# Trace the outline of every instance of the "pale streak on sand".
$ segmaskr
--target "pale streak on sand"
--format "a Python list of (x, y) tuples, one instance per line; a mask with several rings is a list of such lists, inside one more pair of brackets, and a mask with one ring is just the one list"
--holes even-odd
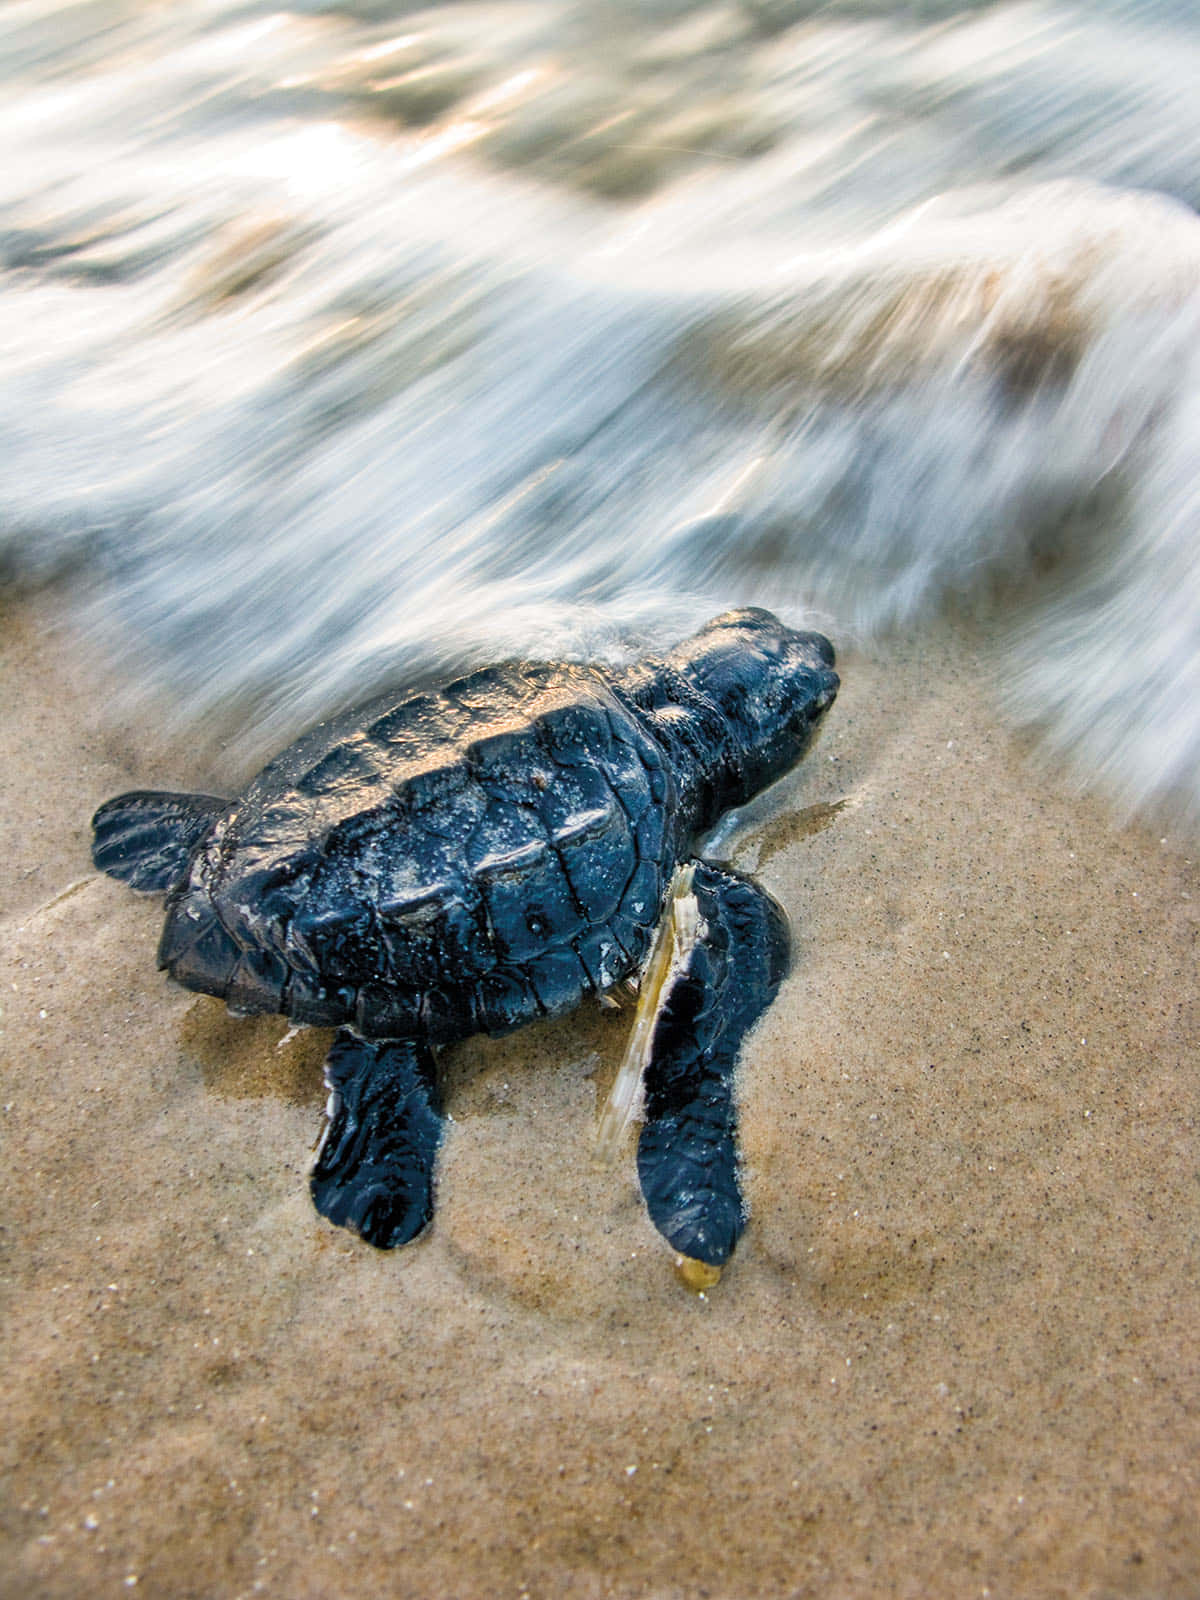
[(38, 614), (9, 609), (2, 635), (5, 715), (0, 733), (5, 1165), (4, 1594), (519, 1596), (1193, 1596), (1200, 1587), (1200, 1286), (1197, 1271), (1197, 866), (1188, 842), (1112, 826), (1101, 807), (1048, 785), (992, 715), (977, 638), (936, 630), (872, 662), (843, 656), (844, 689), (815, 755), (735, 841), (794, 917), (795, 970), (751, 1041), (740, 1087), (751, 1224), (721, 1285), (702, 1300), (682, 1289), (638, 1202), (632, 1170), (598, 1171), (589, 1158), (597, 1111), (623, 1047), (630, 1014), (595, 1013), (447, 1053), (450, 1128), (436, 1227), (411, 1251), (381, 1257), (313, 1217), (303, 1175), (320, 1114), (322, 1033), (226, 1019), (219, 1005), (170, 988), (154, 969), (157, 905), (100, 879), (65, 897), (87, 869), (87, 816), (121, 787), (213, 782), (140, 725), (115, 723), (69, 641), (40, 638)]

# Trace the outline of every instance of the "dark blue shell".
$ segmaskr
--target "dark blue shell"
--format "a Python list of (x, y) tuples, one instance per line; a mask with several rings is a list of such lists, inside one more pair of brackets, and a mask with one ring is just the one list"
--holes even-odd
[(313, 730), (268, 766), (216, 824), (170, 903), (159, 959), (183, 982), (205, 989), (207, 972), (236, 963), (225, 997), (238, 1010), (281, 1010), (298, 1022), (354, 1025), (370, 1037), (423, 1036), (436, 1043), (481, 1031), (496, 1033), (574, 1006), (585, 991), (605, 989), (641, 966), (676, 859), (675, 786), (661, 747), (598, 671), (517, 663), (476, 672), (434, 693), (382, 699)]

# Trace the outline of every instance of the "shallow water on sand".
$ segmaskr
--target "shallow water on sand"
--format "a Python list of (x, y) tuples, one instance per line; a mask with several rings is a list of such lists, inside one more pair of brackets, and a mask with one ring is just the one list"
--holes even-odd
[(4, 1595), (385, 1595), (676, 1596), (877, 1595), (1188, 1596), (1200, 1572), (1195, 1511), (1200, 1405), (1195, 1360), (1196, 945), (1200, 874), (1183, 840), (1113, 826), (1105, 811), (1045, 783), (991, 713), (986, 637), (935, 627), (881, 665), (849, 656), (842, 695), (819, 747), (729, 847), (790, 910), (795, 969), (746, 1049), (739, 1092), (750, 1222), (732, 1264), (706, 1299), (682, 1288), (637, 1196), (631, 1149), (614, 1170), (591, 1160), (599, 1107), (623, 1046), (629, 1017), (594, 1011), (445, 1054), (449, 1113), (435, 1225), (418, 1244), (385, 1258), (313, 1215), (304, 1176), (321, 1119), (324, 1032), (228, 1018), (219, 1003), (175, 989), (152, 970), (160, 906), (88, 871), (86, 817), (93, 801), (134, 781), (190, 780), (188, 754), (91, 712), (91, 682), (62, 651), (11, 615), (4, 637), (3, 853), (12, 871), (0, 917), (5, 1142)]

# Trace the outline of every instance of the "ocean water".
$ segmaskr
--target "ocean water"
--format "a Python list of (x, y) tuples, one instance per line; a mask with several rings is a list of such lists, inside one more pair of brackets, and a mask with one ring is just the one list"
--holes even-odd
[(871, 649), (949, 607), (986, 618), (998, 699), (1055, 760), (1129, 810), (1168, 803), (1200, 815), (1200, 19), (1186, 2), (775, 0), (521, 0), (418, 7), (372, 0), (296, 4), (11, 0), (0, 18), (0, 575), (15, 587), (51, 584), (135, 679), (169, 698), (185, 725), (232, 736), (248, 761), (317, 717), (389, 683), (511, 652), (616, 658), (732, 604), (764, 603)]

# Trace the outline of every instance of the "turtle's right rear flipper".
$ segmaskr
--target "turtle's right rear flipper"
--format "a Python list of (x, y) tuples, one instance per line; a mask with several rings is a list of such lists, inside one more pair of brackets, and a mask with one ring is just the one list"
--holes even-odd
[(343, 1029), (337, 1035), (326, 1062), (325, 1076), (330, 1095), (328, 1122), (309, 1183), (315, 1207), (332, 1222), (350, 1228), (378, 1248), (394, 1248), (412, 1240), (432, 1218), (434, 1168), (444, 1126), (431, 1051), (426, 1044), (407, 1039), (370, 1043)]
[(228, 804), (221, 798), (205, 795), (134, 791), (114, 798), (100, 807), (92, 819), (94, 834), (92, 857), (97, 868), (141, 891), (167, 891), (184, 876), (194, 847)]

